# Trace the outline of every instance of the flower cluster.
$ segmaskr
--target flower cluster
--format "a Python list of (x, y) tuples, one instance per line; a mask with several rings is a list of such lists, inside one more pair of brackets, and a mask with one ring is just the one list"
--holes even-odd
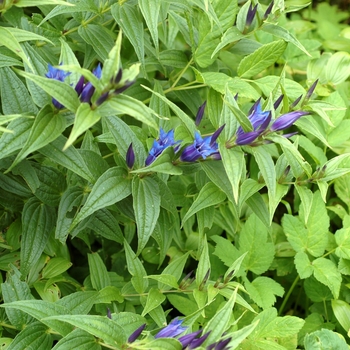
[[(183, 320), (176, 318), (165, 327), (158, 332), (155, 336), (156, 339), (161, 338), (175, 338), (182, 344), (182, 349), (190, 350), (199, 348), (205, 341), (209, 337), (209, 332), (201, 335), (203, 331), (201, 330), (189, 333), (180, 337), (178, 336), (187, 331), (188, 327), (182, 325)], [(207, 346), (206, 350), (230, 350), (229, 344), (232, 338), (228, 337), (228, 338), (213, 343)], [(144, 329), (146, 325), (142, 325), (142, 326), (135, 330), (129, 337), (128, 341), (131, 343), (135, 341), (140, 335)]]
[[(122, 73), (122, 69), (119, 69), (116, 75), (110, 79), (109, 83), (105, 86), (102, 92), (95, 102), (97, 106), (101, 104), (112, 94), (116, 95), (121, 93), (134, 83), (134, 81), (126, 81), (121, 85)], [(96, 88), (90, 81), (86, 82), (84, 77), (82, 75), (75, 86), (75, 90), (77, 93), (81, 102), (92, 104), (92, 97), (94, 93)], [(48, 65), (48, 71), (45, 77), (63, 82), (67, 76), (71, 74), (70, 72), (66, 72), (60, 68), (56, 68), (49, 64)], [(97, 79), (101, 79), (102, 73), (102, 68), (100, 62), (92, 72)], [(54, 105), (58, 110), (65, 107), (57, 101), (57, 100), (53, 98), (52, 101)]]

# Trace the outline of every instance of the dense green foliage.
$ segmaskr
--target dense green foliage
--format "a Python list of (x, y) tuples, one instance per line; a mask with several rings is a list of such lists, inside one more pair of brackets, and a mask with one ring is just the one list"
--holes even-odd
[(198, 0), (0, 0), (0, 282), (0, 348), (5, 350), (192, 349), (290, 350), (297, 349), (349, 349), (350, 339), (350, 33), (348, 13), (326, 2), (312, 4), (305, 0), (274, 1)]

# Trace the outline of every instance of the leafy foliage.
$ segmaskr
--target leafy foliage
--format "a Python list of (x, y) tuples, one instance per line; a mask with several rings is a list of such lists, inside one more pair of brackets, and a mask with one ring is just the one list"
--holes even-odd
[(191, 349), (348, 349), (350, 329), (349, 281), (350, 269), (350, 148), (349, 144), (350, 46), (347, 13), (325, 1), (312, 4), (306, 1), (158, 0), (0, 0), (0, 296), (0, 348), (5, 350), (40, 349), (155, 349), (166, 350)]

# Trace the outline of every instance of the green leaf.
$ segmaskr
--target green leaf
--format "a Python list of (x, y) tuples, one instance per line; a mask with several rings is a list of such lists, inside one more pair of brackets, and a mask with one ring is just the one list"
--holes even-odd
[(52, 347), (53, 340), (50, 334), (48, 334), (48, 327), (38, 322), (35, 322), (31, 324), (26, 326), (15, 338), (11, 343), (9, 347), (6, 347), (6, 350), (20, 350), (28, 348), (34, 348), (38, 350), (44, 350), (48, 349)]
[(29, 154), (45, 146), (57, 138), (62, 132), (66, 126), (66, 122), (63, 116), (54, 114), (50, 106), (45, 106), (39, 113), (35, 119), (29, 135), (27, 139), (25, 144), (18, 154), (14, 161), (10, 167), (7, 171), (9, 171), (16, 165), (20, 162)]
[(88, 261), (90, 273), (91, 283), (93, 287), (97, 290), (102, 290), (102, 289), (111, 285), (110, 276), (109, 278), (108, 272), (105, 265), (100, 256), (98, 253), (91, 253), (93, 254), (88, 254)]
[[(60, 58), (59, 62), (62, 62), (62, 64), (67, 65), (74, 65), (80, 68), (80, 64), (73, 51), (67, 42), (62, 38), (60, 38), (61, 48)], [(78, 72), (73, 71), (65, 78), (65, 82), (75, 85), (79, 80), (81, 76)], [(64, 7), (69, 10), (69, 13), (72, 13), (72, 8), (70, 7)], [(52, 11), (50, 13), (54, 11), (56, 9), (62, 8), (63, 7), (59, 6)]]
[(235, 26), (231, 26), (233, 27), (228, 28), (224, 34), (221, 38), (220, 42), (216, 47), (211, 56), (211, 58), (213, 58), (217, 52), (218, 52), (227, 45), (240, 40), (241, 39), (245, 37), (245, 35), (240, 32)]
[(343, 338), (337, 333), (327, 329), (322, 329), (306, 335), (304, 341), (305, 349), (316, 350), (331, 349), (344, 350), (348, 350), (348, 346)]
[(44, 279), (51, 278), (57, 276), (61, 274), (67, 270), (72, 266), (71, 262), (61, 257), (57, 257), (50, 259), (46, 266), (45, 267), (42, 272), (42, 276)]
[(68, 323), (75, 327), (83, 330), (101, 339), (108, 344), (116, 346), (116, 344), (120, 345), (125, 343), (126, 339), (126, 335), (122, 327), (114, 321), (110, 319), (106, 316), (90, 315), (84, 315), (84, 318), (80, 315), (57, 315), (55, 316), (48, 317), (42, 320), (45, 321), (49, 321), (56, 320)]
[(250, 78), (256, 75), (262, 71), (266, 69), (276, 62), (278, 58), (282, 55), (285, 50), (287, 46), (287, 42), (280, 40), (262, 46), (255, 51), (251, 54), (243, 58), (239, 64), (237, 72), (240, 77), (245, 78)]
[(350, 259), (350, 228), (346, 227), (348, 228), (343, 228), (336, 231), (335, 235), (335, 239), (338, 246), (336, 249), (336, 253), (339, 257), (347, 259)]
[(220, 203), (225, 200), (226, 196), (217, 186), (210, 182), (209, 182), (203, 186), (195, 200), (190, 207), (187, 212), (182, 221), (182, 225), (193, 215), (204, 208), (206, 208)]
[(60, 334), (64, 336), (72, 331), (72, 327), (64, 324), (53, 319), (49, 320), (44, 318), (51, 316), (64, 315), (69, 315), (70, 311), (66, 308), (56, 303), (49, 302), (41, 300), (22, 300), (0, 305), (0, 307), (9, 308), (13, 308), (25, 312), (44, 324), (58, 332)]
[(335, 264), (330, 260), (321, 257), (313, 261), (314, 275), (317, 280), (322, 283), (326, 285), (331, 290), (334, 297), (336, 299), (338, 298), (342, 279), (342, 277)]
[(141, 316), (144, 316), (153, 310), (164, 302), (166, 298), (163, 293), (161, 293), (158, 289), (154, 288), (151, 288), (148, 294), (146, 304), (142, 313)]
[(24, 63), (26, 63), (31, 69), (32, 67), (31, 63), (25, 54), (21, 46), (15, 37), (11, 32), (12, 27), (7, 29), (7, 28), (1, 25), (0, 30), (0, 44), (4, 45), (6, 47), (22, 59)]
[(17, 73), (27, 79), (32, 81), (40, 87), (51, 96), (68, 109), (73, 112), (76, 112), (80, 104), (77, 93), (74, 88), (63, 82), (48, 78), (35, 75), (24, 71), (16, 70)]
[(146, 23), (157, 51), (157, 53), (159, 48), (158, 39), (158, 20), (160, 9), (160, 4), (161, 4), (160, 0), (141, 0), (138, 2), (138, 6), (139, 6)]
[[(203, 282), (206, 282), (205, 279), (210, 277), (210, 269), (211, 265), (210, 262), (208, 246), (207, 239), (206, 235), (201, 235), (200, 239), (198, 252), (197, 254), (199, 263), (197, 268), (196, 275), (196, 280), (197, 286), (199, 289), (198, 293), (199, 292), (201, 291), (204, 286)], [(208, 273), (209, 271), (209, 275), (207, 275)]]
[(257, 274), (261, 274), (268, 270), (273, 260), (275, 252), (274, 244), (267, 242), (268, 232), (256, 215), (252, 214), (249, 217), (240, 233), (239, 242), (239, 249), (240, 255), (244, 253), (248, 252), (242, 264), (243, 268), (251, 271)]
[(65, 350), (69, 349), (82, 350), (101, 350), (101, 346), (96, 342), (96, 338), (90, 334), (78, 328), (70, 333), (66, 336), (58, 341), (52, 350)]
[(127, 114), (133, 117), (137, 120), (151, 127), (156, 130), (158, 130), (158, 127), (155, 121), (153, 116), (155, 113), (148, 107), (140, 101), (130, 96), (122, 94), (120, 94), (111, 98), (104, 103), (97, 109), (102, 116), (112, 115), (116, 113), (119, 115)]
[(256, 278), (251, 282), (247, 281), (245, 283), (245, 287), (253, 301), (259, 306), (264, 309), (268, 308), (275, 304), (276, 300), (276, 296), (282, 297), (284, 293), (284, 288), (278, 283), (272, 279), (264, 276), (260, 276)]
[(331, 84), (337, 85), (345, 81), (349, 77), (350, 73), (350, 67), (349, 69), (350, 61), (350, 54), (346, 52), (336, 52), (329, 59), (325, 68), (325, 76), (328, 82), (333, 83)]
[(71, 226), (71, 230), (81, 221), (98, 210), (113, 204), (128, 196), (131, 192), (130, 185), (130, 181), (126, 178), (127, 176), (126, 171), (120, 167), (114, 167), (109, 169), (100, 176), (94, 185), (84, 205), (75, 218)]
[(87, 130), (94, 125), (101, 119), (101, 115), (97, 109), (93, 110), (88, 103), (81, 103), (76, 112), (74, 124), (68, 139), (64, 146), (63, 151), (64, 151), (68, 148), (75, 142), (77, 138)]
[(86, 43), (92, 46), (95, 51), (102, 61), (105, 61), (108, 57), (109, 52), (111, 51), (114, 45), (114, 41), (112, 37), (111, 38), (112, 33), (108, 29), (103, 26), (99, 24), (93, 24), (89, 23), (89, 24), (83, 26), (79, 26), (78, 31), (79, 34)]
[(264, 31), (280, 38), (286, 41), (291, 43), (297, 47), (307, 55), (311, 58), (311, 56), (305, 48), (297, 39), (292, 33), (283, 27), (273, 24), (266, 23), (260, 28)]
[(150, 177), (138, 178), (140, 177), (134, 177), (132, 183), (133, 206), (137, 228), (138, 242), (138, 246), (137, 255), (141, 252), (146, 245), (155, 227), (160, 211), (160, 201), (159, 186), (157, 182)]
[(40, 149), (39, 152), (49, 159), (62, 166), (70, 170), (85, 179), (92, 183), (95, 183), (97, 179), (93, 175), (89, 169), (89, 168), (84, 160), (83, 156), (79, 153), (77, 149), (72, 146), (67, 149), (63, 152), (62, 150), (66, 142), (66, 138), (62, 135), (56, 139), (52, 142), (46, 146)]
[(135, 289), (138, 293), (142, 293), (147, 289), (148, 285), (148, 280), (145, 278), (147, 275), (146, 271), (143, 265), (139, 259), (126, 241), (124, 241), (124, 245), (126, 254), (126, 258), (127, 262), (128, 270), (132, 277), (131, 282)]
[(191, 135), (195, 135), (196, 128), (194, 122), (187, 114), (183, 112), (181, 108), (180, 108), (175, 104), (169, 100), (164, 96), (152, 90), (145, 86), (143, 86), (146, 90), (150, 91), (161, 100), (167, 104), (174, 112), (180, 119)]
[(4, 114), (14, 114), (31, 113), (35, 113), (37, 109), (25, 85), (24, 84), (11, 69), (7, 67), (2, 67), (4, 68), (0, 68), (1, 79), (0, 83), (1, 91), (1, 97), (2, 109)]
[[(62, 0), (41, 0), (40, 5), (57, 5), (74, 6), (74, 4), (67, 3), (66, 1)], [(18, 0), (17, 2), (16, 0), (15, 6), (20, 7), (24, 7), (37, 6), (38, 4), (37, 0)]]
[(161, 338), (154, 340), (147, 343), (147, 347), (149, 347), (149, 349), (156, 350), (180, 350), (183, 348), (181, 344), (177, 339), (169, 338)]
[(307, 278), (311, 276), (313, 272), (313, 267), (308, 256), (305, 252), (301, 251), (299, 251), (295, 256), (294, 261), (297, 271), (301, 279), (303, 279)]
[(21, 245), (22, 243), (21, 258), (21, 272), (25, 277), (31, 268), (35, 265), (44, 249), (51, 233), (54, 227), (55, 214), (53, 208), (41, 203), (36, 197), (32, 197), (24, 205), (22, 216), (22, 222), (23, 228)]
[(334, 314), (336, 317), (341, 326), (342, 326), (349, 336), (350, 328), (350, 305), (346, 302), (342, 300), (335, 300), (335, 299), (331, 301), (331, 303)]
[(112, 5), (111, 10), (112, 15), (132, 45), (136, 53), (138, 58), (144, 68), (144, 46), (145, 48), (144, 39), (144, 35), (143, 22), (136, 6), (134, 6), (124, 3), (123, 5), (117, 4)]
[(282, 219), (282, 225), (288, 240), (291, 244), (294, 250), (298, 251), (304, 251), (310, 253), (312, 256), (317, 257), (321, 256), (324, 252), (328, 243), (328, 235), (329, 219), (325, 205), (321, 197), (320, 192), (317, 191), (313, 196), (311, 207), (306, 225), (302, 224), (305, 221), (304, 217), (303, 206), (300, 210), (300, 218), (286, 214)]
[(307, 278), (304, 283), (304, 289), (307, 296), (311, 301), (316, 302), (324, 302), (332, 299), (334, 297), (333, 296), (329, 288), (315, 279), (314, 277), (310, 277), (312, 278)]

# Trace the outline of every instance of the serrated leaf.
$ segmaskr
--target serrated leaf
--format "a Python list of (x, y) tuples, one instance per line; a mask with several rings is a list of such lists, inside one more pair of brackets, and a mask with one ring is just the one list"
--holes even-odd
[(286, 42), (282, 40), (281, 40), (263, 45), (251, 54), (243, 58), (239, 64), (237, 72), (240, 77), (245, 78), (250, 78), (256, 75), (262, 71), (266, 69), (276, 62), (278, 58), (282, 55), (285, 50), (287, 46)]
[(246, 281), (245, 286), (251, 298), (256, 302), (258, 306), (262, 307), (264, 309), (268, 308), (275, 304), (276, 300), (276, 296), (282, 297), (284, 293), (284, 288), (278, 283), (272, 279), (264, 276), (260, 276), (256, 278), (251, 282)]
[(317, 350), (330, 349), (344, 350), (348, 350), (348, 346), (343, 338), (339, 336), (339, 334), (333, 331), (324, 328), (308, 334), (307, 333), (304, 339), (304, 343), (305, 349), (313, 349)]
[(256, 215), (252, 214), (249, 217), (240, 233), (239, 242), (239, 250), (240, 254), (248, 252), (242, 264), (243, 268), (251, 271), (257, 274), (261, 274), (268, 270), (273, 260), (275, 252), (274, 244), (267, 242), (268, 232)]
[(63, 151), (64, 151), (68, 148), (75, 142), (78, 137), (95, 124), (101, 119), (101, 115), (97, 109), (92, 110), (88, 103), (81, 103), (76, 112), (75, 117), (74, 124), (68, 139), (64, 146)]
[(123, 32), (129, 40), (133, 47), (136, 53), (138, 58), (144, 68), (144, 34), (143, 23), (138, 12), (137, 7), (124, 3), (126, 4), (121, 5), (116, 3), (117, 4), (112, 5), (111, 10), (112, 15), (120, 27), (122, 28)]
[(141, 0), (138, 2), (138, 6), (139, 6), (146, 23), (157, 51), (158, 52), (159, 45), (158, 42), (158, 18), (160, 10), (160, 4), (161, 4), (160, 0)]
[(24, 71), (16, 70), (18, 74), (32, 81), (40, 87), (51, 96), (60, 103), (72, 112), (76, 112), (80, 104), (77, 93), (74, 88), (63, 82), (57, 80), (39, 76)]
[(92, 189), (84, 205), (72, 223), (71, 228), (72, 229), (81, 221), (96, 211), (119, 201), (126, 197), (131, 193), (130, 182), (126, 177), (126, 173), (124, 169), (120, 167), (114, 167), (109, 169), (99, 177)]
[(190, 207), (187, 212), (182, 221), (182, 225), (193, 215), (204, 208), (218, 204), (224, 201), (226, 197), (225, 193), (221, 192), (215, 184), (209, 182), (203, 186), (195, 200)]
[(34, 266), (44, 249), (51, 233), (54, 227), (55, 214), (53, 208), (44, 204), (36, 198), (32, 197), (24, 205), (22, 216), (22, 221), (23, 229), (22, 234), (21, 267), (21, 272), (25, 277), (33, 266)]
[(151, 127), (156, 130), (158, 130), (158, 127), (153, 116), (154, 112), (142, 102), (132, 97), (122, 94), (120, 94), (111, 98), (100, 106), (98, 110), (101, 115), (111, 115), (111, 112), (116, 113), (120, 115), (125, 114), (129, 115), (133, 117), (137, 120)]
[(51, 350), (65, 350), (69, 349), (82, 350), (101, 350), (101, 346), (96, 342), (96, 338), (90, 334), (78, 328), (74, 330), (66, 336), (59, 340), (56, 344)]
[(102, 290), (102, 289), (111, 285), (110, 276), (109, 278), (108, 272), (105, 265), (100, 256), (98, 253), (91, 253), (93, 254), (88, 254), (88, 262), (90, 273), (91, 283), (93, 287), (97, 290)]
[(56, 316), (48, 317), (43, 319), (43, 321), (49, 321), (56, 320), (68, 323), (93, 335), (104, 340), (107, 343), (111, 345), (122, 344), (126, 342), (126, 336), (123, 328), (114, 321), (110, 319), (106, 316), (90, 315), (85, 315), (82, 318), (81, 315), (58, 315)]
[(294, 261), (297, 271), (301, 279), (303, 279), (307, 278), (311, 276), (313, 272), (313, 267), (308, 256), (305, 252), (301, 251), (299, 251), (295, 256)]
[(38, 350), (45, 350), (52, 347), (53, 340), (50, 334), (48, 334), (48, 327), (38, 322), (35, 322), (26, 326), (21, 332), (17, 334), (13, 341), (11, 343), (9, 347), (6, 347), (6, 350), (21, 350), (32, 347)]
[(148, 286), (148, 280), (144, 277), (148, 276), (143, 265), (139, 259), (126, 241), (124, 241), (124, 245), (126, 254), (126, 258), (127, 262), (128, 270), (132, 277), (131, 281), (135, 289), (138, 293), (143, 293)]
[(335, 299), (337, 299), (339, 295), (340, 288), (342, 279), (342, 277), (335, 264), (330, 260), (323, 257), (313, 260), (314, 275), (317, 280), (322, 283), (326, 285), (331, 291)]
[(140, 177), (134, 177), (132, 183), (133, 205), (137, 227), (138, 243), (137, 255), (141, 252), (147, 243), (154, 230), (160, 211), (160, 196), (158, 183), (150, 177), (138, 178)]
[(291, 43), (297, 47), (307, 55), (311, 57), (311, 56), (305, 48), (297, 39), (292, 33), (283, 27), (273, 24), (265, 23), (261, 28), (262, 30), (280, 38), (286, 41)]

